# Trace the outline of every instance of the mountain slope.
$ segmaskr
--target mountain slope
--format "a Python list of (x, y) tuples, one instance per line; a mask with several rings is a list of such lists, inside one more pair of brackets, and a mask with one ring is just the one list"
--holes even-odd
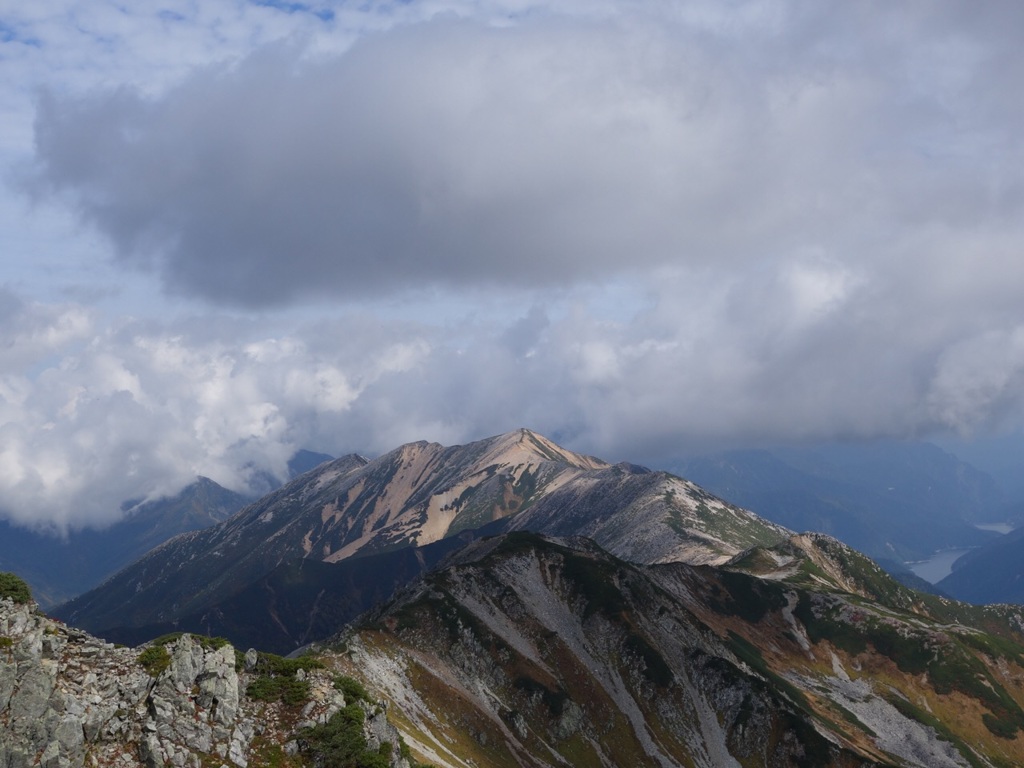
[(989, 617), (996, 635), (949, 621), (961, 608), (936, 603), (938, 614), (921, 598), (900, 587), (866, 559), (826, 537), (797, 537), (730, 566), (707, 567), (673, 563), (651, 566), (629, 564), (578, 540), (551, 541), (521, 533), (469, 545), (458, 558), (336, 640), (346, 649), (336, 661), (392, 700), (391, 715), (416, 753), (440, 766), (829, 766), (1013, 766), (1024, 762), (1024, 645), (1010, 624), (1021, 620), (1020, 613)]
[(394, 593), (436, 566), (446, 557), (473, 539), (473, 534), (467, 531), (422, 547), (412, 547), (329, 563), (307, 559), (290, 560), (226, 599), (195, 612), (176, 617), (170, 622), (132, 627), (117, 627), (103, 631), (108, 641), (135, 646), (154, 637), (178, 631), (229, 638), (234, 645), (285, 655), (313, 641), (333, 635), (361, 614), (389, 600)]
[[(297, 556), (293, 550), (283, 549), (280, 555), (275, 554), (272, 539), (279, 531), (283, 510), (301, 509), (304, 498), (301, 494), (292, 495), (289, 490), (296, 486), (311, 494), (316, 488), (302, 485), (303, 479), (313, 476), (326, 483), (355, 471), (365, 465), (366, 459), (350, 455), (328, 463), (264, 497), (217, 526), (180, 535), (165, 542), (94, 589), (53, 610), (55, 616), (94, 632), (97, 626), (130, 626), (165, 621), (189, 612), (193, 605), (212, 603), (216, 597), (226, 596), (257, 579), (281, 563)], [(233, 553), (232, 561), (224, 561), (225, 548)], [(78, 620), (80, 616), (96, 616), (98, 621)], [(228, 563), (235, 566), (234, 572), (227, 572)], [(300, 542), (298, 557), (304, 552)]]
[(691, 482), (672, 475), (629, 464), (617, 464), (612, 467), (582, 475), (575, 482), (565, 484), (538, 501), (511, 521), (510, 529), (536, 531), (555, 536), (584, 536), (592, 539), (607, 550), (627, 560), (645, 563), (680, 561), (692, 563), (720, 563), (747, 547), (778, 541), (789, 532), (741, 509), (726, 503)]
[(525, 429), (462, 446), (447, 447), (426, 443), (408, 444), (372, 461), (353, 456), (325, 464), (257, 502), (216, 527), (177, 538), (156, 549), (99, 588), (58, 609), (57, 616), (94, 631), (167, 622), (220, 603), (291, 559), (302, 558), (335, 562), (432, 542), (498, 521), (514, 528), (587, 535), (615, 554), (644, 561), (684, 558), (696, 562), (721, 562), (755, 543), (771, 543), (784, 537), (787, 531), (721, 502), (678, 478), (628, 465), (611, 466), (595, 458), (572, 453)]
[(117, 648), (42, 616), (31, 607), (0, 597), (0, 765), (160, 765), (299, 766), (323, 764), (330, 745), (349, 750), (355, 736), (369, 765), (410, 768), (412, 758), (444, 768), (656, 766), (660, 768), (868, 768), (1008, 768), (1024, 764), (1024, 608), (977, 608), (908, 591), (868, 559), (828, 536), (807, 533), (745, 551), (724, 564), (697, 566), (676, 562), (647, 565), (624, 562), (585, 539), (550, 539), (523, 531), (469, 542), (435, 570), (330, 642), (295, 661), (235, 651), (221, 640), (184, 635), (164, 638), (143, 649)]

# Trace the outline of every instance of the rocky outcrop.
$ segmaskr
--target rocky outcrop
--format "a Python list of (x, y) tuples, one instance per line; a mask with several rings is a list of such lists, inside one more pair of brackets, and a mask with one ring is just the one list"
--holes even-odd
[[(267, 752), (296, 753), (302, 729), (324, 722), (346, 705), (343, 693), (335, 689), (329, 669), (301, 670), (302, 682), (308, 683), (308, 701), (296, 705), (247, 697), (246, 688), (257, 676), (255, 651), (241, 657), (231, 645), (187, 634), (147, 649), (117, 647), (43, 616), (36, 606), (0, 598), (0, 768), (83, 768), (89, 766), (124, 768), (198, 768), (211, 765), (244, 768), (266, 764)], [(399, 743), (398, 733), (388, 724), (384, 707), (369, 705), (364, 727), (368, 744)], [(408, 768), (395, 748), (392, 768)]]

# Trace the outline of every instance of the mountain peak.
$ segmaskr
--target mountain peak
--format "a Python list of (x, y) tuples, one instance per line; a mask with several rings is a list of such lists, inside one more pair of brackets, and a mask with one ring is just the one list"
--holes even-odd
[(533, 463), (549, 461), (566, 464), (581, 469), (595, 469), (609, 467), (608, 463), (594, 457), (576, 453), (560, 446), (551, 440), (527, 428), (520, 428), (479, 442), (488, 447), (483, 457), (488, 463), (509, 464)]

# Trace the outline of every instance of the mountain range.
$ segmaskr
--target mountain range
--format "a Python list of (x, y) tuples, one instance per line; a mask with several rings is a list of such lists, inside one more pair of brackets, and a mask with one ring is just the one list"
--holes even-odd
[[(253, 497), (228, 490), (207, 477), (201, 477), (173, 496), (142, 502), (125, 502), (121, 520), (106, 528), (72, 530), (63, 535), (16, 526), (0, 519), (0, 569), (19, 573), (31, 586), (36, 599), (43, 607), (53, 607), (95, 586), (165, 541), (181, 533), (203, 529), (223, 521), (252, 501)], [(289, 477), (294, 477), (332, 458), (328, 455), (300, 449), (288, 463)], [(265, 474), (262, 482), (269, 487), (279, 486), (280, 482)]]
[(208, 527), (226, 519), (250, 502), (250, 498), (224, 488), (208, 478), (201, 477), (172, 497), (132, 505), (120, 522), (101, 530), (85, 529), (69, 532), (64, 537), (14, 526), (6, 521), (0, 521), (0, 569), (16, 572), (29, 582), (38, 601), (44, 606), (52, 607), (97, 584), (145, 554), (154, 547), (180, 533)]
[[(53, 765), (84, 768), (86, 755), (118, 754), (121, 766), (197, 764), (318, 766), (317, 735), (381, 744), (380, 763), (366, 753), (354, 764), (409, 768), (418, 761), (453, 768), (515, 766), (893, 766), (1006, 768), (1024, 764), (1024, 608), (1009, 605), (977, 607), (908, 589), (866, 556), (824, 533), (793, 533), (672, 474), (573, 453), (526, 429), (460, 446), (411, 443), (371, 461), (355, 454), (321, 464), (213, 526), (180, 534), (55, 612), (68, 627), (20, 608), (7, 619), (0, 578), (0, 744), (15, 743), (18, 755), (45, 754)], [(247, 724), (221, 724), (208, 735), (217, 757), (199, 747), (174, 711), (195, 711), (197, 727), (225, 715), (208, 689), (207, 663), (246, 723), (268, 722), (259, 734)], [(330, 679), (362, 701), (363, 717), (323, 692)], [(227, 641), (261, 650), (236, 654), (238, 683), (225, 666)], [(133, 664), (166, 656), (170, 667), (147, 667), (154, 681), (146, 687)], [(64, 728), (82, 706), (87, 717), (84, 741)], [(303, 653), (295, 662), (260, 660), (268, 650)], [(140, 648), (119, 651), (70, 625)], [(103, 709), (101, 689), (132, 702)], [(371, 734), (397, 728), (387, 739)]]
[[(413, 546), (422, 547), (487, 525), (489, 531), (526, 529), (557, 536), (588, 536), (611, 553), (638, 562), (686, 561), (696, 563), (719, 563), (751, 546), (780, 541), (787, 530), (723, 502), (681, 478), (627, 464), (611, 465), (593, 457), (575, 454), (526, 429), (452, 448), (425, 442), (408, 444), (371, 461), (353, 454), (319, 466), (215, 526), (181, 535), (158, 547), (93, 590), (57, 608), (54, 614), (70, 623), (109, 637), (139, 636), (126, 631), (178, 622), (187, 615), (208, 629), (229, 598), (258, 583), (275, 582), (274, 570), (282, 568), (297, 574), (296, 560), (336, 564), (357, 557), (363, 561)], [(288, 627), (288, 637), (306, 638), (303, 628)], [(318, 569), (327, 579), (338, 570)]]
[(924, 559), (941, 550), (984, 545), (996, 536), (992, 532), (978, 529), (974, 524), (1005, 521), (1006, 506), (1002, 490), (990, 476), (935, 445), (921, 442), (874, 441), (868, 445), (854, 442), (772, 447), (768, 449), (733, 451), (690, 459), (673, 465), (672, 469), (719, 496), (792, 529), (825, 532), (878, 560), (894, 571), (905, 570), (903, 562)]
[(40, 615), (0, 595), (0, 756), (9, 765), (118, 766), (207, 765), (299, 767), (336, 764), (407, 768), (426, 762), (439, 768), (590, 766), (836, 768), (867, 766), (1008, 768), (1024, 763), (1024, 614), (1020, 608), (977, 608), (907, 590), (864, 556), (822, 534), (789, 535), (772, 545), (755, 546), (717, 565), (629, 563), (584, 538), (555, 538), (519, 531), (467, 541), (437, 566), (351, 625), (293, 660), (233, 649), (221, 639), (172, 634), (135, 649), (112, 646)]

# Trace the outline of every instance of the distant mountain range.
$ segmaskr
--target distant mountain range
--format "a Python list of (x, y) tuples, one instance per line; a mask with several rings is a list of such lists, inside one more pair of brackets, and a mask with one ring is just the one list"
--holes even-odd
[(45, 606), (53, 606), (99, 583), (164, 541), (182, 532), (204, 528), (225, 520), (252, 500), (226, 489), (209, 479), (201, 477), (173, 497), (138, 504), (119, 522), (102, 530), (86, 529), (70, 532), (65, 539), (17, 527), (0, 520), (0, 569), (17, 572), (29, 582), (38, 601)]
[(970, 551), (954, 563), (952, 573), (935, 585), (942, 591), (960, 600), (976, 603), (1007, 603), (1024, 604), (1024, 528), (1019, 528), (977, 549)]
[[(214, 526), (212, 519), (144, 556), (93, 590), (56, 609), (56, 616), (120, 642), (137, 642), (175, 628), (218, 634), (284, 653), (331, 632), (437, 564), (455, 546), (449, 537), (462, 532), (472, 539), (506, 530), (532, 530), (555, 536), (587, 536), (615, 555), (634, 562), (720, 563), (748, 547), (783, 538), (791, 529), (822, 531), (868, 553), (915, 588), (932, 588), (903, 570), (902, 558), (922, 557), (944, 547), (980, 545), (997, 536), (971, 526), (999, 504), (999, 492), (986, 475), (931, 445), (832, 446), (737, 452), (691, 461), (682, 468), (718, 493), (761, 511), (788, 530), (728, 504), (678, 476), (573, 453), (526, 429), (461, 446), (412, 443), (371, 461), (355, 454), (321, 464), (322, 453), (304, 457), (310, 471)], [(1023, 599), (1012, 537), (939, 586), (953, 596), (976, 602)]]
[[(224, 488), (208, 478), (201, 477), (174, 496), (142, 503), (127, 503), (123, 519), (107, 528), (72, 531), (64, 538), (15, 526), (6, 521), (0, 521), (0, 570), (17, 572), (29, 583), (38, 602), (45, 607), (53, 607), (95, 586), (163, 542), (181, 533), (206, 528), (225, 520), (254, 499)], [(328, 455), (300, 449), (288, 464), (291, 478), (333, 458)]]
[[(828, 444), (730, 452), (692, 459), (673, 465), (673, 470), (716, 495), (790, 529), (823, 531), (872, 556), (907, 584), (924, 589), (934, 588), (913, 576), (903, 563), (927, 558), (937, 551), (993, 544), (992, 557), (978, 554), (972, 566), (941, 586), (952, 595), (978, 602), (1024, 599), (1016, 584), (1023, 578), (1015, 571), (1012, 542), (993, 542), (997, 534), (975, 528), (973, 523), (996, 520), (1008, 507), (993, 479), (929, 443), (884, 443), (861, 444)], [(207, 478), (201, 478), (174, 497), (132, 506), (123, 521), (103, 530), (79, 530), (62, 539), (21, 529), (0, 520), (0, 568), (23, 573), (43, 606), (51, 607), (84, 593), (178, 533), (202, 530), (223, 521), (254, 500), (226, 490)], [(458, 498), (445, 514), (462, 505), (451, 530), (472, 530), (488, 516), (475, 518), (480, 506)], [(325, 454), (300, 450), (289, 463), (290, 476), (294, 478), (333, 459)], [(574, 533), (575, 522), (558, 527), (554, 516), (542, 525), (536, 518), (529, 525), (537, 529)], [(548, 501), (546, 509), (574, 509), (578, 501), (567, 491), (560, 506)], [(377, 534), (367, 552), (392, 546)], [(589, 504), (617, 497), (603, 493), (592, 494)], [(459, 492), (475, 493), (476, 484), (471, 482)], [(292, 549), (291, 556), (311, 559), (303, 552)], [(344, 559), (345, 555), (334, 552), (326, 560)], [(657, 485), (663, 478), (655, 473), (649, 479)], [(516, 482), (532, 482), (530, 472)], [(415, 541), (431, 539), (429, 530)], [(364, 545), (350, 542), (346, 545), (361, 550)], [(631, 472), (641, 476), (640, 468), (632, 467)], [(348, 460), (368, 461), (351, 455)], [(397, 546), (405, 541), (399, 532)], [(266, 476), (268, 487), (276, 481)]]
[(979, 546), (994, 538), (995, 534), (975, 528), (974, 523), (1001, 521), (1005, 510), (1002, 492), (991, 477), (930, 443), (894, 442), (836, 443), (731, 452), (679, 462), (672, 469), (719, 496), (789, 528), (828, 533), (898, 571), (904, 562), (925, 559), (939, 550)]

